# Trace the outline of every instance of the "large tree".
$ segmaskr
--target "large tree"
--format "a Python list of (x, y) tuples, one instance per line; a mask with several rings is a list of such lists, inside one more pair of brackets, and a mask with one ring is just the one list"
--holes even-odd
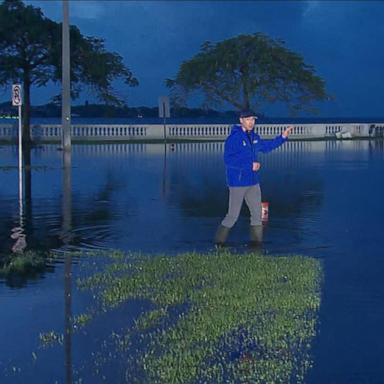
[(185, 105), (189, 97), (196, 93), (204, 96), (204, 106), (218, 106), (224, 103), (228, 103), (238, 109), (246, 109), (253, 108), (258, 110), (263, 102), (274, 102), (278, 101), (286, 103), (292, 113), (296, 113), (303, 109), (315, 111), (311, 106), (312, 102), (327, 99), (324, 81), (315, 72), (313, 67), (305, 63), (301, 56), (285, 47), (284, 41), (276, 40), (260, 33), (249, 35), (240, 35), (218, 43), (205, 42), (202, 46), (200, 52), (189, 60), (182, 63), (175, 79), (167, 79), (166, 84), (171, 90), (172, 101), (177, 105)]
[[(45, 86), (48, 82), (61, 82), (61, 24), (53, 21), (44, 16), (41, 9), (25, 4), (20, 0), (4, 0), (0, 5), (0, 86), (6, 86), (12, 83), (21, 83), (23, 87), (24, 102), (23, 113), (23, 137), (26, 144), (30, 143), (30, 119), (31, 89), (32, 85), (39, 87)], [(71, 25), (70, 30), (71, 52), (71, 93), (74, 98), (78, 97), (83, 85), (89, 87), (99, 100), (111, 104), (123, 104), (122, 100), (113, 93), (112, 81), (120, 77), (129, 86), (137, 86), (138, 82), (131, 72), (124, 64), (120, 54), (108, 52), (105, 48), (103, 39), (83, 36), (77, 27)]]

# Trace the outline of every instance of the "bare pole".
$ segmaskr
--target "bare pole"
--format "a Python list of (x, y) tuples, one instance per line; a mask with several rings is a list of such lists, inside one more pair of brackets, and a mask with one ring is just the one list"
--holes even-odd
[(62, 145), (64, 151), (71, 151), (71, 110), (70, 87), (70, 41), (69, 18), (69, 0), (62, 0), (63, 10), (62, 37)]
[[(71, 109), (70, 86), (70, 40), (69, 17), (69, 0), (62, 0), (63, 10), (62, 37), (62, 136), (63, 158), (63, 182), (64, 186), (63, 209), (63, 233), (65, 245), (69, 240), (71, 225), (71, 207), (72, 203), (71, 196)], [(66, 383), (72, 384), (73, 380), (72, 367), (72, 306), (72, 294), (71, 290), (72, 270), (71, 266), (72, 262), (70, 251), (66, 256), (65, 263), (64, 289), (65, 311), (65, 331), (64, 335)]]

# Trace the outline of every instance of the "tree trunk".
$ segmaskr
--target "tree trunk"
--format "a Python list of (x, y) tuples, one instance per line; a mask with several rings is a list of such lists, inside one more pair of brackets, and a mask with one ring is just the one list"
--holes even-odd
[(249, 110), (250, 108), (250, 97), (248, 87), (249, 76), (247, 76), (246, 72), (243, 68), (241, 71), (242, 73), (242, 77), (243, 95), (243, 100), (242, 105), (243, 103), (242, 109), (245, 110)]
[(243, 104), (243, 108), (241, 109), (246, 110), (250, 110), (250, 104), (249, 99), (245, 99), (244, 97)]
[(24, 71), (23, 92), (23, 105), (22, 109), (23, 121), (22, 131), (23, 139), (23, 145), (28, 147), (31, 145), (30, 122), (30, 116), (31, 106), (30, 93), (31, 83), (28, 72)]

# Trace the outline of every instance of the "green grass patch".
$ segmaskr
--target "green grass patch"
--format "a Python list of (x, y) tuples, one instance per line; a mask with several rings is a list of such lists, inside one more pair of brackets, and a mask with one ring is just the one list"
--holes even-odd
[(13, 254), (7, 257), (1, 262), (0, 267), (0, 276), (5, 277), (13, 274), (16, 275), (26, 275), (40, 272), (44, 269), (45, 265), (45, 261), (44, 256), (40, 254), (32, 251), (28, 251), (20, 254)]
[(259, 254), (236, 254), (221, 252), (204, 254), (188, 253), (172, 256), (124, 255), (116, 252), (111, 257), (112, 261), (105, 270), (77, 282), (81, 288), (92, 290), (104, 312), (135, 299), (147, 300), (152, 308), (141, 315), (124, 335), (113, 334), (131, 358), (127, 358), (126, 378), (128, 382), (153, 383), (301, 383), (312, 364), (310, 354), (311, 342), (316, 333), (317, 314), (320, 305), (321, 263), (316, 259), (298, 256), (263, 256)]

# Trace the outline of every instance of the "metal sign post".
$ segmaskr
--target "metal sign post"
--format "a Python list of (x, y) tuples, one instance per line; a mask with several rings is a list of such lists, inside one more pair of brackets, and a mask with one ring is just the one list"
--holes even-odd
[(21, 148), (22, 150), (22, 119), (21, 114), (22, 98), (21, 85), (19, 84), (15, 84), (13, 85), (12, 86), (12, 105), (14, 106), (18, 106), (18, 110), (19, 130), (19, 166), (21, 165), (22, 153)]
[(169, 118), (170, 116), (170, 107), (169, 98), (166, 96), (160, 96), (159, 99), (159, 118), (163, 118), (164, 132), (163, 130), (164, 142), (166, 142), (166, 118)]
[(19, 199), (22, 204), (22, 197), (23, 193), (22, 188), (22, 118), (21, 114), (22, 100), (22, 96), (21, 85), (19, 84), (13, 84), (12, 87), (12, 105), (18, 107), (18, 118), (19, 128), (18, 132), (19, 152)]
[(19, 125), (18, 130), (19, 157), (18, 159), (19, 163), (18, 165), (19, 187), (19, 227), (16, 227), (13, 231), (12, 238), (16, 239), (16, 242), (12, 248), (12, 251), (17, 253), (21, 252), (25, 249), (26, 245), (25, 236), (23, 233), (23, 175), (22, 170), (23, 166), (22, 149), (22, 117), (21, 113), (22, 101), (22, 93), (20, 84), (12, 84), (12, 105), (18, 107), (18, 121)]

